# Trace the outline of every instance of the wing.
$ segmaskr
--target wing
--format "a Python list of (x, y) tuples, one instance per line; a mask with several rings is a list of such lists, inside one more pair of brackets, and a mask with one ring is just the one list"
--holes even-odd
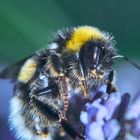
[(1, 71), (0, 72), (0, 79), (12, 79), (12, 81), (15, 81), (17, 78), (19, 72), (21, 68), (27, 59), (28, 59), (32, 56), (28, 57), (20, 61), (5, 68)]

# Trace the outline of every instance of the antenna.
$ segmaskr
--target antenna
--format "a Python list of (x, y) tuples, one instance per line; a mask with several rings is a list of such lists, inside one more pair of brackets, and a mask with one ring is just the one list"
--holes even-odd
[(125, 56), (121, 55), (117, 55), (113, 57), (112, 58), (112, 59), (121, 58), (122, 58), (131, 64), (136, 68), (139, 70), (140, 70), (140, 65), (139, 65), (131, 59)]

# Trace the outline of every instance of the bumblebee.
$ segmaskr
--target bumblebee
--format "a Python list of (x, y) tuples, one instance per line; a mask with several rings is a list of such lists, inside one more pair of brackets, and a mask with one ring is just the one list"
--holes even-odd
[[(0, 74), (0, 78), (11, 78), (15, 83), (14, 89), (14, 93), (11, 99), (10, 104), (10, 113), (9, 117), (10, 127), (15, 132), (17, 139), (28, 140), (48, 140), (52, 139), (56, 132), (64, 125), (69, 127), (65, 121), (67, 118), (67, 113), (69, 101), (73, 93), (77, 94), (82, 95), (87, 98), (90, 98), (90, 90), (97, 87), (103, 84), (108, 84), (107, 92), (110, 93), (114, 75), (113, 73), (112, 66), (114, 58), (119, 57), (115, 48), (115, 43), (114, 38), (110, 34), (100, 30), (97, 28), (89, 26), (83, 26), (79, 27), (71, 28), (69, 29), (59, 30), (54, 36), (51, 43), (47, 46), (50, 48), (45, 48), (38, 51), (21, 61), (4, 69)], [(77, 137), (76, 136), (75, 132), (73, 138)]]

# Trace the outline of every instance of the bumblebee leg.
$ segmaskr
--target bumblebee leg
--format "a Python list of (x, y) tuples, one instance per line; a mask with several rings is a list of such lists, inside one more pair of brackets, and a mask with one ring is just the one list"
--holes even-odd
[(79, 69), (80, 71), (78, 72), (82, 73), (79, 75), (81, 75), (79, 80), (81, 81), (81, 85), (80, 85), (83, 92), (82, 92), (85, 97), (86, 97), (90, 94), (88, 94), (88, 90), (86, 82), (86, 78), (84, 73), (80, 60), (79, 62)]
[(65, 119), (66, 119), (65, 115), (66, 117), (66, 113), (68, 109), (68, 101), (69, 103), (68, 98), (68, 89), (67, 85), (66, 78), (65, 76), (61, 76), (59, 79), (59, 81), (60, 93), (62, 100), (63, 98), (64, 105), (64, 109), (61, 117)]
[(116, 92), (117, 89), (116, 88), (113, 83), (114, 77), (114, 71), (112, 69), (110, 73), (109, 73), (107, 86), (106, 91), (106, 93), (111, 94), (112, 92)]
[(61, 122), (62, 126), (66, 132), (68, 134), (74, 139), (79, 139), (84, 140), (85, 139), (84, 136), (83, 136), (78, 132), (74, 129), (70, 123), (68, 123), (68, 121), (64, 119), (62, 119)]
[(83, 92), (83, 95), (86, 97), (88, 97), (89, 93), (88, 95), (88, 91), (87, 86), (85, 80), (80, 81), (83, 82), (81, 84), (81, 88)]
[(81, 124), (80, 122), (80, 129), (81, 135), (84, 139), (85, 135), (85, 127), (82, 122)]
[(60, 93), (64, 103), (64, 108), (63, 112), (61, 116), (61, 123), (63, 128), (66, 132), (68, 134), (74, 139), (80, 138), (78, 139), (84, 140), (84, 137), (75, 130), (70, 123), (69, 124), (66, 117), (66, 113), (68, 109), (68, 90), (66, 78), (67, 77), (63, 76), (59, 78)]

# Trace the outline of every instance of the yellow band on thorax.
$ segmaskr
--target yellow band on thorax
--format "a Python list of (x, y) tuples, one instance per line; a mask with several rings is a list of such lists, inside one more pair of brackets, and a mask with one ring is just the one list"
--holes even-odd
[(93, 40), (104, 39), (105, 35), (98, 29), (94, 27), (86, 26), (80, 26), (82, 27), (75, 28), (73, 34), (71, 38), (66, 44), (66, 49), (74, 52), (78, 52), (83, 45), (88, 41)]

